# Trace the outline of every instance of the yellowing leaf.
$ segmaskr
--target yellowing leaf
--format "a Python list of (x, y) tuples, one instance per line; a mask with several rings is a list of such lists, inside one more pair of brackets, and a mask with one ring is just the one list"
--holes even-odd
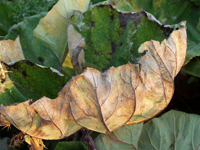
[(87, 10), (90, 1), (88, 0), (59, 0), (57, 4), (51, 9), (45, 17), (41, 19), (39, 24), (35, 30), (33, 31), (36, 38), (46, 46), (52, 49), (59, 60), (61, 65), (65, 59), (66, 56), (68, 51), (67, 44), (67, 29), (69, 22), (69, 18), (73, 13), (74, 10), (78, 10), (83, 12)]

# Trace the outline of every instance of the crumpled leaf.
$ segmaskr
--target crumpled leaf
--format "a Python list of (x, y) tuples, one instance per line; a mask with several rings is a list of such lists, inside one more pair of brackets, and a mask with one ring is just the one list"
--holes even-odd
[(160, 149), (167, 150), (172, 149), (191, 150), (195, 150), (199, 148), (200, 144), (199, 138), (200, 128), (199, 123), (200, 125), (200, 116), (193, 114), (189, 114), (182, 112), (172, 110), (159, 117), (155, 118), (144, 124), (140, 124), (128, 127), (126, 126), (116, 130), (108, 135), (100, 134), (95, 140), (96, 147), (100, 150), (109, 150), (134, 149), (143, 150)]
[(3, 61), (7, 63), (11, 62), (15, 62), (26, 59), (24, 57), (24, 56), (21, 46), (19, 37), (18, 36), (15, 40), (15, 41), (10, 40), (6, 40), (0, 41), (0, 61)]
[(56, 99), (52, 99), (44, 97), (31, 104), (30, 100), (16, 105), (6, 106), (0, 106), (0, 113), (5, 116), (5, 118), (24, 133), (37, 138), (46, 139), (60, 139), (72, 134), (83, 127), (97, 132), (106, 133), (114, 131), (124, 125), (130, 125), (139, 123), (148, 120), (163, 110), (169, 103), (174, 91), (174, 85), (173, 80), (182, 66), (184, 62), (187, 48), (186, 41), (187, 40), (185, 22), (182, 22), (182, 28), (176, 30), (172, 32), (167, 40), (166, 39), (161, 42), (153, 40), (147, 41), (140, 46), (138, 51), (141, 53), (146, 52), (141, 58), (137, 64), (128, 64), (117, 67), (110, 67), (106, 72), (101, 72), (93, 68), (88, 68), (81, 74), (72, 78), (63, 88)]
[(7, 65), (9, 64), (3, 64), (5, 72), (7, 72), (5, 76), (6, 76), (4, 80), (2, 80), (1, 85), (4, 89), (3, 91), (0, 91), (0, 103), (6, 105), (12, 105), (10, 104), (26, 101), (27, 99), (31, 99), (34, 101), (40, 98), (45, 95), (51, 98), (53, 98), (57, 97), (57, 94), (62, 88), (69, 79), (62, 75), (59, 75), (55, 70), (48, 68), (44, 68), (43, 66), (39, 66), (27, 60), (23, 60), (25, 61), (20, 61), (13, 64)]
[(68, 31), (69, 47), (70, 57), (75, 70), (80, 73), (87, 67), (91, 67), (103, 71), (107, 69), (112, 66), (116, 67), (126, 63), (129, 61), (132, 63), (137, 63), (140, 59), (141, 55), (137, 51), (140, 45), (144, 42), (153, 39), (161, 42), (162, 40), (166, 39), (173, 30), (173, 28), (167, 27), (159, 23), (152, 15), (148, 13), (143, 11), (135, 13), (127, 12), (126, 13), (118, 11), (110, 5), (99, 5), (90, 10), (83, 13), (79, 12), (75, 12), (70, 21), (73, 27), (69, 26)]
[(88, 7), (90, 0), (59, 0), (57, 4), (51, 9), (45, 17), (40, 20), (39, 24), (35, 30), (34, 31), (34, 36), (43, 44), (51, 49), (54, 53), (59, 61), (59, 64), (63, 65), (62, 64), (68, 52), (67, 45), (67, 29), (69, 22), (69, 17), (73, 14), (73, 10), (86, 11)]

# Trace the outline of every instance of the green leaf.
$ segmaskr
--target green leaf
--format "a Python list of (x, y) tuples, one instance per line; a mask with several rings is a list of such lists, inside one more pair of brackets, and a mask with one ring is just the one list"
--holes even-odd
[(0, 83), (0, 90), (1, 88), (0, 95), (0, 104), (6, 105), (10, 105), (17, 102), (22, 102), (27, 100), (20, 92), (10, 79), (7, 75), (6, 77), (6, 81), (2, 83)]
[[(192, 60), (191, 65), (188, 64), (188, 67), (184, 67), (183, 71), (191, 75), (198, 76), (197, 73), (198, 71), (194, 70), (193, 68), (200, 68), (197, 66), (191, 66), (194, 65), (199, 65), (199, 62), (193, 62), (198, 60), (194, 58), (194, 60), (193, 59), (193, 57), (199, 56), (199, 52), (200, 34), (200, 22), (199, 18), (200, 14), (200, 2), (196, 0), (189, 1), (181, 0), (170, 0), (166, 1), (154, 0), (132, 0), (130, 1), (136, 5), (132, 5), (135, 10), (144, 10), (151, 13), (152, 14), (162, 23), (172, 24), (176, 24), (183, 20), (187, 21), (187, 36), (189, 41), (188, 42), (188, 49), (187, 47), (188, 52), (187, 54), (185, 64), (190, 63), (190, 60)], [(110, 0), (113, 2), (118, 2), (118, 0)], [(189, 66), (192, 67), (192, 68), (189, 68)]]
[[(171, 0), (166, 1), (152, 0), (142, 0), (144, 1), (136, 0), (132, 0), (130, 1), (136, 5), (132, 7), (136, 10), (144, 10), (150, 13), (156, 17), (161, 23), (170, 24), (176, 24), (184, 20), (187, 21), (187, 29), (188, 39), (195, 42), (199, 42), (200, 40), (200, 32), (199, 34), (196, 27), (197, 25), (199, 20), (200, 12), (200, 7), (189, 1), (181, 0), (175, 0), (177, 1)], [(112, 0), (115, 1), (119, 1), (117, 0)]]
[(34, 36), (43, 44), (52, 50), (56, 56), (60, 65), (61, 66), (64, 61), (66, 56), (68, 52), (67, 43), (67, 29), (69, 22), (69, 18), (72, 14), (73, 12), (72, 10), (86, 11), (88, 7), (90, 0), (75, 0), (71, 1), (65, 0), (59, 0), (57, 4), (51, 9), (45, 17), (40, 20), (39, 24), (35, 30), (34, 31)]
[(52, 71), (51, 69), (38, 66), (31, 62), (27, 60), (23, 61), (20, 61), (12, 65), (10, 65), (4, 64), (8, 71), (7, 76), (5, 82), (0, 86), (5, 86), (4, 88), (5, 90), (0, 93), (0, 103), (5, 105), (9, 105), (18, 102), (22, 102), (31, 99), (34, 101), (44, 96), (50, 97), (52, 98), (56, 98), (58, 93), (62, 88), (68, 80), (67, 80), (65, 76), (61, 76), (56, 73), (55, 74), (55, 70)]
[(199, 23), (198, 21), (197, 28), (198, 32), (200, 32), (200, 17), (199, 19)]
[[(199, 137), (200, 139), (200, 116), (193, 114), (189, 114), (182, 112), (171, 110), (160, 117), (152, 119), (143, 125), (141, 124), (130, 126), (129, 129), (126, 127), (122, 127), (111, 133), (107, 135), (101, 134), (95, 139), (95, 143), (99, 150), (106, 150), (104, 149), (110, 150), (114, 149), (117, 150), (125, 149), (152, 150), (158, 149), (167, 150), (175, 149), (188, 150), (195, 150), (199, 148), (200, 144)], [(116, 132), (121, 133), (120, 136), (115, 134)], [(138, 141), (137, 145), (134, 143)], [(130, 131), (128, 132), (123, 132), (125, 131)]]
[(13, 16), (9, 15), (11, 11), (12, 13), (13, 11), (13, 10), (8, 4), (1, 2), (0, 3), (0, 17), (1, 15), (0, 20), (0, 36), (2, 36), (6, 35), (9, 29), (15, 22), (13, 20)]
[(81, 142), (75, 141), (76, 142), (72, 141), (70, 142), (59, 142), (56, 146), (55, 150), (87, 150), (86, 146)]
[(99, 3), (104, 1), (106, 0), (92, 0), (90, 1), (94, 4)]
[(200, 131), (200, 116), (193, 114), (189, 114), (182, 112), (171, 110), (171, 111), (165, 114), (159, 118), (155, 118), (145, 124), (141, 133), (141, 136), (139, 140), (139, 149), (149, 150), (152, 149), (163, 149), (170, 150), (174, 149), (187, 150), (194, 150), (199, 149), (200, 143), (199, 139)]
[(196, 6), (200, 6), (200, 1), (198, 0), (191, 0), (191, 2), (193, 2)]
[[(117, 10), (123, 11), (136, 12), (132, 5), (133, 5), (131, 1), (123, 0), (116, 0), (114, 3), (116, 7)], [(112, 1), (111, 2), (112, 4)]]
[(187, 65), (183, 66), (181, 70), (188, 74), (198, 77), (200, 77), (200, 57), (196, 57), (192, 59)]
[(117, 150), (138, 149), (138, 142), (141, 132), (143, 125), (143, 123), (139, 124), (138, 124), (130, 126), (124, 126), (114, 131), (110, 134), (101, 134), (95, 139), (95, 143), (98, 149), (101, 150)]
[(189, 61), (195, 57), (200, 56), (200, 43), (197, 44), (193, 42), (189, 41), (187, 43), (187, 52), (185, 62), (185, 64), (188, 64)]
[[(153, 40), (161, 41), (168, 37), (173, 30), (174, 29), (165, 27), (158, 23), (154, 17), (150, 14), (143, 11), (136, 13), (126, 13), (120, 12), (115, 9), (110, 5), (100, 5), (95, 7), (90, 11), (83, 13), (79, 12), (75, 12), (74, 16), (72, 17), (70, 22), (74, 27), (74, 28), (85, 40), (86, 46), (81, 46), (84, 51), (82, 56), (85, 59), (81, 58), (81, 52), (78, 47), (74, 49), (69, 49), (73, 55), (71, 55), (72, 63), (76, 69), (77, 68), (73, 62), (75, 58), (75, 62), (82, 60), (82, 62), (79, 62), (79, 65), (85, 63), (85, 67), (91, 67), (96, 68), (100, 70), (105, 70), (112, 66), (116, 67), (125, 64), (129, 61), (132, 63), (137, 63), (141, 56), (138, 52), (139, 46), (146, 41)], [(79, 56), (75, 56), (78, 52)]]
[(38, 64), (57, 69), (59, 68), (59, 64), (58, 60), (53, 52), (49, 49), (37, 41), (33, 35), (33, 31), (34, 29), (37, 25), (39, 21), (46, 13), (41, 13), (40, 15), (36, 15), (28, 18), (23, 21), (13, 26), (9, 31), (5, 38), (4, 37), (5, 40), (10, 39), (15, 40), (19, 35), (21, 45), (25, 58), (26, 59)]

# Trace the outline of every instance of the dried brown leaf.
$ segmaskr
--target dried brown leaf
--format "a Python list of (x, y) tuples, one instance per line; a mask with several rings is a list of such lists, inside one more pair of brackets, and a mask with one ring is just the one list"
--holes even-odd
[[(71, 79), (63, 88), (56, 99), (50, 99), (45, 96), (32, 104), (28, 101), (16, 105), (8, 106), (0, 106), (0, 113), (4, 115), (6, 119), (12, 123), (16, 127), (25, 133), (33, 137), (44, 139), (60, 139), (70, 135), (83, 127), (95, 131), (103, 133), (111, 132), (124, 125), (136, 124), (148, 120), (163, 110), (169, 103), (172, 97), (174, 90), (174, 85), (173, 80), (179, 71), (184, 62), (186, 53), (186, 39), (186, 27), (174, 31), (167, 40), (160, 42), (154, 40), (148, 41), (142, 44), (139, 49), (139, 52), (143, 52), (147, 50), (146, 54), (143, 56), (137, 65), (128, 64), (117, 67), (118, 68), (113, 67), (102, 73), (97, 70), (92, 68), (88, 68), (81, 74)], [(181, 24), (185, 26), (185, 21)]]
[(24, 56), (21, 46), (20, 41), (18, 36), (15, 41), (10, 40), (6, 40), (0, 41), (0, 49), (1, 53), (0, 56), (0, 60), (6, 62), (6, 63), (19, 61), (25, 59)]

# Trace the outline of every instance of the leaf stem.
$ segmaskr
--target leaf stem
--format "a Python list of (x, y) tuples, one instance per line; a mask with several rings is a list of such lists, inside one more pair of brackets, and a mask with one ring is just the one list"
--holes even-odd
[[(83, 138), (82, 136), (81, 141), (87, 140), (89, 144), (92, 149), (93, 150), (98, 150), (91, 136), (89, 135), (93, 132), (92, 131), (85, 129), (81, 129), (81, 131), (83, 135)], [(88, 131), (89, 131), (89, 132), (88, 133)]]

